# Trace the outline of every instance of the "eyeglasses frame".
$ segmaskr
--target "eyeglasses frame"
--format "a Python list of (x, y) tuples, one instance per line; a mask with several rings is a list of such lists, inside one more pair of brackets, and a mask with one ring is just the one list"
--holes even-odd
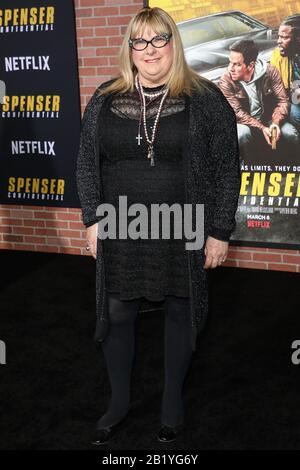
[[(149, 41), (143, 38), (134, 38), (137, 39), (141, 39), (147, 43), (144, 49), (135, 49), (133, 46), (133, 40), (131, 39), (128, 40), (128, 43), (130, 48), (140, 52), (146, 49), (150, 43), (153, 47), (158, 48), (162, 48), (166, 46), (169, 42), (172, 36), (172, 34), (168, 34), (166, 33), (164, 34), (154, 36), (150, 41), (149, 39)], [(156, 37), (163, 37), (168, 41), (162, 46), (154, 46), (152, 42)]]

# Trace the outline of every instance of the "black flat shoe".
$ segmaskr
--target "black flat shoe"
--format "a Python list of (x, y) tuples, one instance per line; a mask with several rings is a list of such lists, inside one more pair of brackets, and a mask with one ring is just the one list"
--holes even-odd
[(122, 427), (127, 418), (129, 414), (129, 411), (122, 420), (117, 423), (106, 428), (100, 429), (95, 431), (95, 435), (91, 442), (91, 445), (95, 446), (99, 446), (105, 444), (111, 440)]
[(95, 435), (92, 441), (91, 440), (91, 445), (95, 446), (99, 446), (107, 443), (112, 440), (112, 439), (120, 429), (122, 423), (123, 424), (124, 419), (122, 421), (116, 424), (104, 429), (98, 430), (95, 431)]
[(156, 436), (156, 439), (160, 442), (168, 443), (169, 442), (174, 442), (181, 433), (183, 429), (183, 425), (180, 425), (173, 427), (166, 425), (161, 425), (161, 426)]
[(103, 444), (105, 444), (110, 441), (115, 433), (114, 430), (114, 426), (111, 426), (111, 427), (101, 430), (96, 430), (95, 435), (92, 441), (91, 440), (91, 445), (95, 446), (99, 446)]

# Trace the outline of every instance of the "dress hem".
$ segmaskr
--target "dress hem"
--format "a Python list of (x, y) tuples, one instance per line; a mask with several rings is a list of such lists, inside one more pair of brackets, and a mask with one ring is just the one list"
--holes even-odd
[(157, 302), (164, 301), (167, 295), (168, 296), (173, 296), (183, 298), (189, 298), (189, 296), (185, 294), (186, 295), (181, 295), (177, 293), (169, 292), (171, 293), (162, 294), (159, 298), (150, 296), (146, 294), (134, 294), (130, 296), (121, 295), (120, 292), (112, 290), (107, 290), (108, 295), (109, 294), (116, 294), (119, 296), (119, 300), (121, 300), (128, 301), (126, 300), (144, 299), (153, 302)]

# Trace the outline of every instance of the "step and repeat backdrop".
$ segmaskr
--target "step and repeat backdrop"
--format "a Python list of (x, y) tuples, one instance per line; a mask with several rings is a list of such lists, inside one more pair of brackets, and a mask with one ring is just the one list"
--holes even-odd
[[(232, 238), (233, 243), (294, 248), (300, 247), (300, 218), (299, 211), (300, 189), (300, 1), (260, 0), (251, 3), (247, 0), (194, 2), (190, 0), (149, 0), (148, 5), (152, 7), (161, 7), (171, 15), (177, 24), (182, 38), (185, 54), (188, 63), (196, 72), (214, 82), (221, 89), (235, 111), (237, 118), (241, 162), (242, 180), (237, 218), (237, 228)], [(258, 51), (251, 79), (249, 81), (249, 55), (244, 41), (251, 40)], [(269, 139), (264, 135), (267, 127), (273, 136)], [(235, 52), (230, 50), (231, 46), (235, 48)], [(279, 125), (270, 127), (272, 123)]]
[(1, 82), (0, 125), (0, 204), (23, 204), (66, 207), (79, 207), (75, 178), (75, 168), (79, 142), (80, 124), (80, 103), (74, 7), (73, 0), (30, 1), (2, 0), (0, 6), (0, 78)]
[[(299, 210), (300, 188), (300, 33), (300, 17), (287, 18), (299, 12), (299, 2), (292, 0), (284, 3), (278, 0), (193, 2), (189, 0), (148, 0), (149, 7), (158, 6), (168, 11), (177, 23), (182, 38), (187, 61), (193, 69), (219, 86), (237, 114), (241, 161), (242, 180), (237, 219), (237, 228), (231, 240), (237, 244), (298, 248), (300, 244), (300, 221)], [(23, 204), (65, 207), (80, 207), (76, 189), (75, 172), (80, 130), (80, 103), (74, 6), (73, 0), (33, 1), (3, 0), (0, 9), (0, 204)], [(237, 41), (243, 52), (243, 41), (251, 39), (259, 51), (253, 76), (248, 84), (247, 59), (243, 54), (230, 49)], [(265, 129), (277, 122), (269, 142), (257, 123), (262, 123)], [(229, 67), (230, 62), (236, 62), (236, 71)]]

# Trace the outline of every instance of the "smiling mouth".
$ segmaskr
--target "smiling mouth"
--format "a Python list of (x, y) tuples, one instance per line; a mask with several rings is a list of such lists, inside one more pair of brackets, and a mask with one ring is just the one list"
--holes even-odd
[(159, 58), (155, 58), (157, 59), (151, 59), (145, 60), (145, 62), (150, 63), (155, 62), (159, 60)]

